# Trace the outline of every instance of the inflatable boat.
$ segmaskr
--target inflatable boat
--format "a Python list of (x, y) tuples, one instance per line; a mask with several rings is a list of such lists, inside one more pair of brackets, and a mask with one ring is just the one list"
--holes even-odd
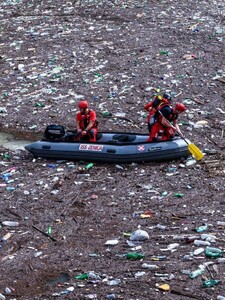
[(112, 132), (99, 132), (97, 136), (97, 141), (92, 143), (85, 139), (75, 140), (75, 133), (71, 131), (64, 132), (63, 130), (58, 136), (49, 134), (50, 130), (47, 130), (43, 139), (24, 146), (26, 150), (33, 154), (34, 157), (40, 157), (50, 159), (78, 161), (104, 162), (111, 163), (122, 163), (143, 162), (158, 161), (173, 160), (181, 158), (185, 158), (190, 154), (188, 150), (188, 144), (182, 139), (176, 136), (173, 140), (160, 142), (145, 142), (148, 138), (148, 134), (147, 134)]

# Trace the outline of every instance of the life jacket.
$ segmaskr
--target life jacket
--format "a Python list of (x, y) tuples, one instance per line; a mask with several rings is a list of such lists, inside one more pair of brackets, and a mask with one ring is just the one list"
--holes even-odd
[(178, 118), (178, 114), (176, 114), (173, 112), (173, 108), (168, 104), (164, 104), (162, 105), (158, 108), (156, 113), (155, 114), (155, 119), (158, 120), (160, 116), (161, 118), (162, 116), (159, 111), (161, 111), (162, 108), (167, 106), (170, 107), (171, 111), (169, 117), (167, 118), (169, 122), (171, 122), (177, 119)]
[[(87, 114), (86, 112), (85, 112), (81, 114), (81, 126), (82, 128), (86, 128), (87, 126), (90, 122), (90, 112), (93, 110), (89, 109)], [(96, 119), (92, 127), (92, 128), (96, 128), (98, 124), (98, 122)]]
[(152, 111), (151, 109), (149, 120), (148, 120), (150, 125), (153, 125), (158, 119), (160, 115), (158, 111), (159, 110), (160, 110), (165, 106), (169, 106), (170, 102), (166, 99), (161, 97), (162, 96), (156, 96), (156, 97), (153, 101), (151, 107), (152, 107)]
[(153, 99), (152, 107), (156, 109), (159, 109), (162, 105), (169, 104), (170, 104), (170, 101), (160, 96), (156, 96), (154, 100)]

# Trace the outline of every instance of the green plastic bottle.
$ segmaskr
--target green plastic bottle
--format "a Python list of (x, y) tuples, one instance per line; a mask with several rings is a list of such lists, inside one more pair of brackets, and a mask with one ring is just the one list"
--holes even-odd
[(76, 276), (73, 277), (76, 279), (78, 279), (83, 280), (88, 279), (88, 273), (83, 273), (83, 274)]
[(128, 258), (126, 259), (135, 260), (139, 260), (145, 258), (144, 254), (142, 254), (135, 252), (130, 252), (128, 253), (127, 253), (126, 257)]
[(113, 114), (107, 111), (106, 111), (102, 113), (102, 116), (105, 117), (111, 117), (112, 115)]
[(160, 53), (160, 55), (168, 55), (169, 53), (169, 51), (163, 50), (161, 50)]
[(52, 231), (52, 230), (51, 226), (48, 226), (47, 234), (50, 235), (51, 235)]
[(207, 280), (203, 282), (203, 287), (211, 287), (216, 285), (220, 283), (221, 281), (222, 280), (218, 280), (210, 279), (211, 280)]
[(92, 168), (94, 164), (93, 163), (89, 163), (86, 167), (86, 169), (88, 169)]
[(202, 226), (196, 228), (196, 231), (199, 233), (201, 233), (207, 230), (208, 227), (207, 224), (203, 224)]
[(205, 272), (205, 269), (203, 268), (199, 269), (201, 268), (198, 269), (193, 271), (189, 274), (189, 278), (191, 278), (192, 279), (197, 277), (201, 275)]
[(179, 193), (174, 193), (174, 197), (178, 198), (182, 198), (184, 195), (185, 194)]
[(222, 256), (223, 252), (221, 249), (212, 247), (206, 247), (205, 250), (205, 255), (206, 257), (217, 258)]

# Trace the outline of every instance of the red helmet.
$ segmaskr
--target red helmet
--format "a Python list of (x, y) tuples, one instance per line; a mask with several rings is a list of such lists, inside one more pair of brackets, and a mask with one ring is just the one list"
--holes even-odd
[(87, 101), (80, 101), (78, 105), (79, 109), (83, 109), (88, 108), (89, 105)]
[(177, 103), (175, 106), (175, 109), (178, 111), (183, 112), (187, 110), (186, 106), (185, 105), (181, 103)]

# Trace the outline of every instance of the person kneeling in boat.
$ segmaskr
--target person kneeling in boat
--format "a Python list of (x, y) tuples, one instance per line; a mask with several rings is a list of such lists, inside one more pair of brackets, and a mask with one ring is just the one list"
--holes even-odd
[(85, 100), (78, 102), (78, 107), (80, 111), (77, 113), (76, 118), (76, 125), (78, 141), (81, 138), (85, 137), (88, 137), (90, 142), (96, 142), (96, 139), (98, 131), (98, 124), (95, 111), (89, 108), (89, 103)]
[(170, 105), (166, 104), (160, 107), (155, 114), (155, 122), (151, 127), (150, 135), (148, 139), (147, 138), (147, 142), (156, 141), (162, 141), (171, 140), (174, 136), (176, 132), (182, 137), (184, 137), (181, 131), (177, 122), (178, 115), (183, 112), (187, 109), (182, 103), (177, 103), (173, 109)]
[(156, 95), (151, 102), (147, 103), (144, 107), (144, 109), (148, 111), (147, 121), (148, 125), (149, 135), (150, 133), (152, 125), (155, 123), (155, 114), (159, 108), (166, 104), (170, 104), (172, 100), (172, 98), (170, 94), (166, 92), (166, 93), (163, 94), (163, 96)]

